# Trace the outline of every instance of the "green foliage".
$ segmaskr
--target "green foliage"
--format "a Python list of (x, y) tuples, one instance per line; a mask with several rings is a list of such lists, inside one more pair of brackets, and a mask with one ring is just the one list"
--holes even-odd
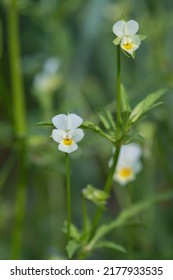
[(125, 248), (122, 246), (114, 242), (106, 241), (100, 241), (102, 242), (98, 242), (95, 247), (96, 249), (99, 248), (104, 248), (113, 249), (122, 253), (126, 253), (127, 252)]
[(80, 247), (80, 244), (78, 243), (74, 240), (70, 240), (67, 245), (66, 248), (67, 254), (69, 259), (71, 259), (76, 252)]
[[(173, 160), (173, 125), (172, 114), (173, 94), (166, 94), (164, 100), (164, 105), (158, 108), (151, 119), (148, 113), (147, 123), (142, 127), (141, 119), (152, 109), (161, 104), (159, 100), (162, 96), (160, 90), (149, 97), (145, 95), (154, 88), (168, 88), (172, 93), (173, 77), (171, 68), (173, 40), (169, 33), (172, 27), (173, 1), (149, 1), (141, 0), (140, 5), (136, 6), (136, 1), (94, 1), (59, 1), (49, 0), (41, 1), (21, 0), (17, 1), (18, 26), (18, 40), (22, 56), (17, 61), (17, 70), (21, 60), (22, 68), (22, 77), (25, 91), (27, 120), (26, 127), (26, 202), (20, 199), (24, 206), (23, 232), (19, 236), (21, 247), (20, 259), (43, 259), (47, 258), (64, 259), (67, 251), (69, 258), (90, 258), (90, 252), (95, 254), (91, 257), (98, 259), (107, 257), (111, 259), (125, 258), (130, 259), (172, 259), (173, 230), (172, 221), (173, 204), (171, 196), (157, 207), (149, 207), (155, 204), (144, 201), (146, 197), (151, 197), (158, 192), (165, 192), (165, 197), (173, 184), (172, 164)], [(0, 246), (0, 259), (11, 259), (11, 242), (14, 234), (15, 214), (19, 208), (20, 203), (16, 202), (16, 194), (22, 195), (22, 191), (18, 191), (18, 186), (23, 174), (20, 158), (18, 140), (14, 131), (14, 116), (12, 112), (17, 112), (19, 122), (23, 120), (19, 103), (14, 104), (12, 93), (14, 89), (10, 76), (11, 61), (8, 49), (14, 51), (15, 45), (9, 41), (8, 19), (11, 0), (1, 0), (0, 11), (1, 18), (0, 45), (0, 120), (0, 150), (1, 154), (0, 165), (0, 227), (1, 231)], [(88, 207), (85, 222), (82, 219), (81, 202), (79, 197), (83, 187), (88, 181), (102, 188), (106, 179), (109, 159), (114, 145), (131, 143), (135, 141), (142, 143), (143, 151), (143, 169), (136, 180), (126, 188), (116, 190), (119, 194), (115, 204), (113, 191), (107, 205), (109, 210), (104, 213), (104, 224), (92, 231), (96, 207), (83, 198)], [(70, 228), (71, 238), (66, 250), (66, 226), (62, 229), (66, 218), (64, 180), (65, 173), (64, 154), (59, 152), (49, 135), (54, 127), (50, 120), (54, 115), (68, 111), (76, 113), (89, 122), (84, 122), (83, 127), (87, 132), (78, 152), (71, 155), (72, 169), (72, 203), (74, 224)], [(121, 112), (122, 122), (118, 128), (116, 118), (115, 85), (116, 47), (111, 43), (114, 37), (111, 31), (112, 24), (121, 17), (117, 12), (121, 10), (125, 12), (125, 20), (132, 19), (135, 10), (136, 18), (140, 24), (140, 31), (148, 33), (148, 38), (136, 52), (137, 60), (127, 59), (130, 55), (125, 52), (121, 53), (122, 71), (122, 78), (125, 88), (121, 85)], [(43, 76), (41, 87), (36, 88), (35, 80), (43, 71), (44, 65), (52, 56), (61, 62), (56, 76), (47, 83), (47, 75)], [(129, 227), (141, 211), (140, 220), (147, 230)], [(119, 211), (122, 206), (122, 211), (116, 219), (110, 222), (114, 213)], [(121, 254), (126, 249), (119, 244), (127, 244), (127, 254)], [(117, 45), (121, 42), (118, 37), (113, 43)], [(146, 39), (144, 35), (138, 34), (141, 40)], [(143, 100), (134, 107), (136, 100)], [(130, 200), (133, 207), (127, 207)], [(134, 200), (140, 203), (133, 205)], [(12, 31), (11, 38), (15, 35)]]
[(160, 89), (155, 92), (149, 94), (146, 98), (136, 105), (134, 109), (132, 111), (129, 117), (129, 122), (131, 123), (135, 123), (148, 112), (154, 108), (158, 106), (164, 102), (157, 102), (157, 101), (166, 91), (166, 89)]
[(129, 219), (135, 216), (141, 212), (149, 208), (154, 205), (154, 204), (164, 200), (167, 200), (173, 197), (173, 191), (171, 191), (166, 193), (160, 194), (141, 202), (139, 202), (126, 209), (122, 210), (118, 217), (112, 222), (108, 223), (110, 224), (101, 225), (97, 230), (94, 236), (88, 245), (88, 246), (90, 249), (90, 250), (95, 247), (95, 244), (106, 235), (116, 228), (118, 228), (124, 225), (127, 221)]

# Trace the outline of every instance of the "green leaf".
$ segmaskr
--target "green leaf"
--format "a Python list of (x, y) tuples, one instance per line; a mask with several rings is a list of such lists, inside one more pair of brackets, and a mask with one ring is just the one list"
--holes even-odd
[(121, 211), (121, 212), (117, 218), (112, 222), (108, 224), (103, 225), (99, 227), (94, 236), (87, 246), (90, 250), (94, 247), (99, 240), (109, 233), (114, 229), (123, 226), (127, 221), (127, 220), (133, 217), (143, 211), (146, 210), (152, 206), (156, 203), (161, 202), (159, 201), (167, 200), (173, 197), (173, 191), (168, 191), (170, 192), (165, 192), (161, 194), (156, 195), (153, 197), (141, 202), (139, 202)]
[(109, 130), (110, 129), (110, 125), (106, 118), (104, 118), (106, 117), (102, 115), (104, 114), (99, 114), (99, 117), (105, 128), (105, 129)]
[(114, 138), (110, 135), (106, 133), (98, 126), (90, 122), (84, 122), (80, 127), (84, 129), (87, 129), (91, 130), (96, 133), (100, 135), (108, 140), (113, 143), (115, 142), (115, 138)]
[(141, 41), (145, 40), (148, 36), (143, 34), (137, 34)]
[(109, 248), (122, 252), (122, 253), (126, 253), (126, 249), (122, 246), (116, 243), (109, 241), (100, 241), (102, 242), (98, 242), (95, 246), (94, 248)]
[(111, 113), (108, 109), (105, 109), (105, 110), (100, 113), (102, 114), (99, 114), (99, 116), (105, 128), (105, 129), (110, 130), (111, 130), (115, 131), (116, 127), (116, 125), (113, 117)]
[(141, 117), (149, 111), (157, 106), (159, 106), (161, 104), (160, 102), (156, 103), (156, 101), (167, 91), (164, 89), (159, 89), (159, 90), (153, 93), (149, 94), (146, 98), (136, 105), (136, 106), (132, 111), (129, 117), (129, 121), (132, 123), (134, 123), (139, 120), (140, 116)]
[[(77, 227), (73, 224), (71, 222), (70, 227), (70, 237), (77, 241), (79, 241), (81, 237), (81, 234)], [(67, 222), (65, 222), (63, 230), (65, 234), (66, 232), (67, 234)]]
[(74, 240), (70, 240), (67, 245), (66, 248), (67, 254), (69, 259), (71, 259), (76, 252), (80, 247), (81, 245), (77, 242)]
[(130, 105), (128, 100), (128, 96), (124, 86), (121, 84), (121, 98), (122, 112), (131, 112), (131, 110)]
[(118, 37), (114, 39), (113, 42), (115, 45), (119, 45), (121, 40), (119, 37)]
[(113, 117), (111, 113), (107, 108), (105, 112), (106, 113), (107, 119), (108, 120), (112, 130), (115, 131), (116, 127), (116, 124)]

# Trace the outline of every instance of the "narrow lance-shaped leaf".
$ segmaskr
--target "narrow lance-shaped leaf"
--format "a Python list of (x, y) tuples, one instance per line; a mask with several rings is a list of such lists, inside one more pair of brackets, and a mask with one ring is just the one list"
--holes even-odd
[(156, 203), (161, 202), (159, 201), (167, 200), (173, 197), (173, 191), (172, 191), (157, 195), (151, 198), (141, 202), (137, 203), (130, 207), (122, 211), (117, 218), (112, 222), (111, 223), (100, 226), (96, 232), (93, 238), (89, 243), (87, 246), (91, 250), (96, 244), (99, 240), (109, 233), (114, 229), (124, 225), (128, 219), (133, 217), (143, 211), (149, 208)]
[(126, 249), (121, 245), (114, 242), (108, 241), (100, 241), (102, 242), (98, 242), (95, 247), (96, 248), (109, 248), (113, 249), (117, 251), (119, 251), (123, 253), (126, 253)]
[(164, 89), (159, 89), (159, 90), (153, 93), (149, 94), (146, 98), (136, 105), (136, 106), (132, 111), (129, 117), (129, 122), (134, 123), (142, 116), (155, 107), (161, 104), (160, 102), (156, 103), (156, 101), (167, 91)]
[(128, 96), (124, 86), (121, 84), (121, 98), (122, 112), (131, 112), (131, 110), (130, 105), (128, 100)]

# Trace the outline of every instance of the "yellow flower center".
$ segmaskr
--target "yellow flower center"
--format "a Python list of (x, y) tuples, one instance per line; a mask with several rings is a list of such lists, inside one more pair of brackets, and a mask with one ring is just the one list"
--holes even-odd
[(123, 44), (124, 49), (129, 50), (133, 48), (133, 43), (125, 43), (127, 44)]
[(63, 139), (63, 144), (67, 146), (71, 146), (73, 144), (73, 140), (70, 138), (67, 138)]
[(120, 176), (124, 178), (128, 178), (128, 177), (132, 176), (133, 172), (134, 171), (130, 168), (126, 167), (122, 168), (118, 171), (118, 172)]

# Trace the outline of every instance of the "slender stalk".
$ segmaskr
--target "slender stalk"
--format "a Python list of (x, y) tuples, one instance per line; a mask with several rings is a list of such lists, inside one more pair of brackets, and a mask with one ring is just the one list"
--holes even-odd
[(22, 246), (23, 238), (23, 233), (25, 218), (25, 212), (26, 192), (27, 183), (26, 160), (26, 145), (25, 141), (22, 139), (18, 142), (19, 146), (19, 175), (16, 193), (15, 204), (15, 209), (16, 207), (14, 226), (13, 230), (12, 243), (12, 259), (20, 259), (21, 257)]
[(15, 0), (11, 0), (9, 5), (7, 9), (7, 15), (8, 37), (8, 45), (9, 51), (11, 79), (12, 90), (13, 100), (12, 106), (15, 131), (16, 135), (19, 136), (24, 135), (26, 132), (26, 113), (24, 95), (23, 85), (21, 72), (20, 57), (19, 33), (18, 20), (17, 5), (17, 1)]
[(25, 139), (26, 131), (26, 114), (24, 94), (20, 64), (20, 56), (19, 33), (18, 25), (17, 0), (11, 0), (7, 8), (7, 22), (8, 38), (8, 42), (10, 65), (11, 82), (12, 92), (12, 108), (13, 114), (14, 130), (16, 137), (17, 143), (19, 150), (19, 180), (17, 185), (16, 202), (16, 213), (14, 226), (14, 230), (12, 238), (12, 259), (20, 259), (22, 246), (23, 229), (25, 212), (26, 185), (26, 143)]
[[(117, 164), (120, 151), (120, 144), (119, 147), (118, 145), (114, 154), (113, 160), (113, 164), (110, 169), (109, 174), (106, 181), (104, 188), (105, 189), (103, 190), (109, 194), (111, 190), (113, 178), (114, 172)], [(103, 209), (102, 208), (98, 208), (96, 211), (93, 222), (92, 230), (91, 233), (92, 231), (91, 237), (95, 231), (96, 228), (102, 215), (103, 211)]]
[[(116, 87), (116, 92), (117, 110), (117, 132), (119, 132), (121, 125), (121, 62), (120, 49), (120, 45), (118, 45), (117, 48), (117, 68)], [(104, 191), (108, 193), (110, 193), (112, 185), (113, 177), (114, 172), (117, 164), (121, 146), (119, 143), (116, 147), (116, 151), (115, 151), (113, 160), (113, 164), (110, 169), (109, 174), (106, 181), (104, 188)], [(98, 208), (96, 211), (93, 222), (93, 224), (91, 232), (91, 236), (93, 235), (101, 217), (102, 216), (103, 210), (102, 208)]]
[(87, 212), (86, 201), (83, 195), (82, 198), (82, 204), (83, 218), (83, 233), (85, 234), (86, 233), (87, 225)]
[(121, 122), (121, 60), (120, 49), (120, 45), (118, 45), (117, 48), (117, 71), (116, 88), (117, 92), (116, 90), (117, 98), (117, 120), (118, 128), (120, 128)]
[(67, 202), (67, 241), (71, 240), (70, 239), (70, 235), (72, 234), (70, 234), (71, 218), (71, 191), (70, 174), (70, 165), (69, 156), (67, 152), (66, 155), (66, 194), (67, 198), (66, 196)]

